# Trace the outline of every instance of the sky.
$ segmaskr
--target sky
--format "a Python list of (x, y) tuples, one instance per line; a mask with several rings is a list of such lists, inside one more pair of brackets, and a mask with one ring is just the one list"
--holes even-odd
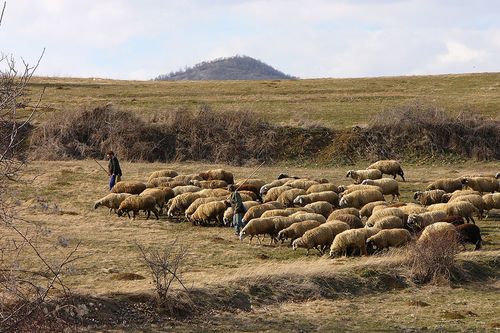
[(157, 76), (205, 61), (236, 55), (246, 55), (260, 60), (287, 74), (302, 78), (361, 77), (480, 72), (500, 72), (500, 1), (496, 0), (233, 0), (163, 0), (8, 0), (0, 30), (0, 51), (34, 64), (45, 47), (45, 53), (36, 74), (40, 76), (85, 77), (148, 80)]

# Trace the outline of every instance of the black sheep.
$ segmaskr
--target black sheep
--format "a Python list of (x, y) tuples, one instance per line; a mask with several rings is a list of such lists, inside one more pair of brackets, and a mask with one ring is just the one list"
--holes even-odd
[(482, 241), (480, 233), (480, 229), (477, 225), (471, 224), (464, 224), (456, 226), (456, 229), (458, 233), (458, 239), (461, 244), (465, 247), (465, 243), (470, 243), (476, 245), (475, 250), (479, 250), (481, 247), (481, 243)]

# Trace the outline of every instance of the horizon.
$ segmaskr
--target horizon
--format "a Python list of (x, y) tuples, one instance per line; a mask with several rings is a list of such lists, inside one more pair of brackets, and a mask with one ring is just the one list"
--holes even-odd
[(125, 80), (151, 80), (157, 76), (215, 59), (243, 55), (259, 60), (283, 73), (303, 79), (342, 78), (359, 78), (488, 73), (500, 72), (500, 66), (496, 60), (500, 50), (500, 3), (489, 0), (476, 1), (472, 4), (464, 1), (370, 0), (355, 1), (295, 0), (293, 7), (285, 0), (264, 1), (260, 0), (215, 1), (208, 4), (201, 0), (190, 0), (182, 2), (147, 0), (140, 4), (128, 0), (92, 1), (49, 0), (41, 2), (29, 0), (8, 1), (0, 30), (3, 54), (13, 54), (18, 61), (22, 58), (31, 64), (35, 64), (45, 46), (46, 51), (36, 75), (41, 77), (98, 78)]

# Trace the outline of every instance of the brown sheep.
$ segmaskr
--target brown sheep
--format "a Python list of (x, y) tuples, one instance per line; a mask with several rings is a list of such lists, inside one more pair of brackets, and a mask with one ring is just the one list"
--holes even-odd
[(285, 185), (281, 185), (283, 186), (277, 186), (272, 188), (267, 191), (263, 199), (264, 204), (265, 203), (271, 201), (276, 201), (281, 194), (286, 191), (289, 190), (293, 189), (292, 187)]
[(398, 182), (394, 179), (382, 178), (384, 179), (378, 179), (374, 180), (370, 179), (367, 179), (362, 182), (363, 185), (370, 185), (379, 186), (382, 190), (382, 194), (385, 195), (392, 195), (392, 199), (395, 200), (399, 200), (400, 195)]
[(146, 189), (146, 185), (145, 184), (141, 182), (131, 181), (122, 181), (115, 184), (111, 191), (113, 193), (124, 193), (135, 194), (139, 194)]
[(371, 202), (364, 205), (359, 211), (359, 216), (368, 218), (370, 217), (375, 206), (387, 206), (389, 203), (385, 201), (374, 201), (376, 202)]
[(453, 192), (457, 190), (461, 190), (463, 186), (462, 183), (462, 178), (446, 178), (444, 179), (440, 179), (435, 181), (428, 185), (426, 189), (427, 191), (432, 190), (440, 189), (445, 191), (445, 192), (449, 193)]
[(455, 215), (460, 216), (466, 219), (467, 223), (472, 221), (475, 225), (475, 222), (472, 216), (474, 213), (479, 214), (479, 212), (477, 208), (471, 203), (467, 201), (455, 201), (447, 204), (446, 213), (448, 215)]
[(178, 174), (176, 171), (168, 169), (164, 170), (161, 170), (152, 172), (149, 177), (147, 181), (151, 183), (153, 179), (158, 178), (172, 178), (178, 175)]
[(337, 194), (340, 193), (339, 190), (338, 186), (335, 185), (331, 183), (319, 183), (321, 184), (316, 184), (309, 187), (306, 192), (308, 194), (326, 191), (333, 191), (337, 193)]
[(279, 195), (277, 201), (284, 205), (285, 207), (289, 207), (293, 206), (293, 202), (296, 197), (300, 195), (305, 195), (306, 191), (303, 189), (298, 189), (294, 188), (289, 190), (285, 191)]
[(349, 214), (343, 214), (335, 217), (334, 221), (341, 221), (346, 223), (349, 225), (350, 229), (354, 229), (363, 228), (364, 226), (361, 220), (358, 216), (356, 216)]
[(403, 170), (399, 162), (395, 160), (380, 160), (376, 162), (367, 167), (367, 169), (376, 169), (380, 170), (383, 174), (392, 175), (394, 179), (395, 179), (398, 174), (405, 182), (404, 174)]
[(137, 195), (133, 195), (128, 197), (121, 203), (117, 212), (118, 216), (125, 214), (130, 218), (129, 212), (132, 211), (134, 220), (139, 211), (145, 211), (147, 214), (146, 220), (147, 218), (148, 220), (152, 211), (158, 221), (159, 217), (158, 212), (156, 208), (156, 201), (154, 197), (147, 195), (141, 196)]
[(295, 250), (298, 248), (304, 248), (307, 250), (307, 254), (309, 254), (309, 250), (313, 248), (317, 249), (322, 255), (326, 248), (333, 242), (337, 235), (344, 231), (349, 229), (349, 227), (346, 223), (337, 221), (338, 222), (329, 222), (321, 225), (315, 228), (308, 230), (300, 237), (294, 240), (292, 244), (293, 249)]
[(423, 191), (419, 191), (415, 192), (413, 198), (421, 204), (427, 206), (433, 204), (440, 203), (444, 202), (443, 197), (446, 193), (445, 191), (438, 189), (437, 190)]
[(297, 222), (286, 228), (282, 230), (278, 233), (277, 239), (282, 241), (282, 244), (285, 240), (290, 239), (290, 244), (292, 244), (294, 240), (302, 236), (306, 231), (317, 227), (321, 225), (321, 223), (315, 220), (305, 220), (307, 221)]
[(232, 173), (222, 169), (211, 169), (213, 170), (208, 170), (205, 172), (200, 173), (199, 176), (205, 180), (222, 180), (226, 181), (227, 184), (233, 184), (234, 182), (234, 177)]
[(373, 180), (382, 178), (382, 173), (380, 170), (376, 169), (368, 169), (366, 170), (349, 170), (346, 175), (346, 178), (352, 178), (355, 182), (355, 184), (361, 184), (364, 180), (371, 179)]
[(228, 184), (223, 180), (205, 180), (201, 181), (197, 180), (192, 180), (190, 183), (195, 186), (199, 187), (202, 189), (210, 189), (223, 188), (227, 188)]
[(265, 203), (256, 206), (250, 207), (244, 215), (242, 219), (242, 220), (244, 224), (249, 223), (252, 219), (261, 217), (261, 216), (265, 211), (270, 210), (276, 209), (276, 206), (270, 203)]
[(352, 207), (360, 209), (367, 203), (375, 201), (383, 201), (384, 199), (382, 192), (375, 190), (358, 190), (343, 196), (340, 201), (340, 207), (344, 208), (347, 207)]
[(297, 205), (302, 206), (315, 202), (321, 201), (325, 201), (336, 207), (338, 207), (338, 194), (332, 191), (325, 191), (321, 192), (318, 192), (309, 194), (301, 195), (298, 196), (294, 199), (293, 204)]
[(366, 245), (367, 251), (371, 254), (378, 251), (391, 247), (399, 247), (404, 245), (411, 241), (411, 235), (409, 231), (405, 229), (399, 228), (394, 229), (389, 229), (381, 230), (374, 235), (370, 237), (366, 240)]
[(228, 201), (214, 201), (202, 204), (201, 204), (191, 216), (191, 223), (196, 224), (207, 225), (211, 221), (215, 221), (219, 223), (219, 225), (223, 225), (223, 216), (226, 209), (230, 205)]
[(465, 250), (465, 243), (470, 243), (475, 245), (475, 250), (481, 250), (482, 240), (479, 227), (475, 225), (469, 224), (463, 224), (455, 226), (458, 234), (458, 241), (462, 244)]
[(380, 229), (372, 228), (363, 228), (361, 229), (350, 229), (342, 232), (337, 235), (333, 241), (330, 248), (330, 257), (334, 257), (338, 255), (347, 254), (347, 250), (350, 248), (358, 248), (361, 255), (367, 255), (366, 244), (366, 240), (370, 237), (380, 232)]
[(331, 203), (324, 201), (318, 201), (313, 203), (307, 204), (304, 208), (313, 210), (314, 212), (323, 215), (326, 219), (331, 214), (333, 210), (333, 206)]
[(344, 208), (335, 210), (328, 216), (327, 221), (335, 220), (337, 216), (346, 214), (353, 215), (359, 217), (360, 215), (360, 214), (359, 210), (355, 208), (350, 207), (348, 208)]
[(500, 192), (500, 183), (497, 178), (489, 177), (465, 177), (462, 181), (463, 185), (481, 193), (488, 192)]

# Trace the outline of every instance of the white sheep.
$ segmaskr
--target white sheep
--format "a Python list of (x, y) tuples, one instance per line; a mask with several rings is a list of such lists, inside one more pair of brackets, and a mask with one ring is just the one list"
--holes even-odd
[(376, 169), (368, 169), (364, 170), (349, 170), (346, 175), (347, 178), (352, 178), (355, 182), (356, 184), (360, 184), (365, 180), (372, 179), (370, 180), (378, 179), (382, 178), (382, 173), (380, 170)]
[(94, 209), (96, 209), (101, 206), (105, 206), (105, 207), (109, 208), (109, 214), (110, 216), (112, 211), (116, 212), (120, 205), (127, 197), (131, 196), (131, 194), (127, 193), (111, 193), (98, 200), (94, 203)]

